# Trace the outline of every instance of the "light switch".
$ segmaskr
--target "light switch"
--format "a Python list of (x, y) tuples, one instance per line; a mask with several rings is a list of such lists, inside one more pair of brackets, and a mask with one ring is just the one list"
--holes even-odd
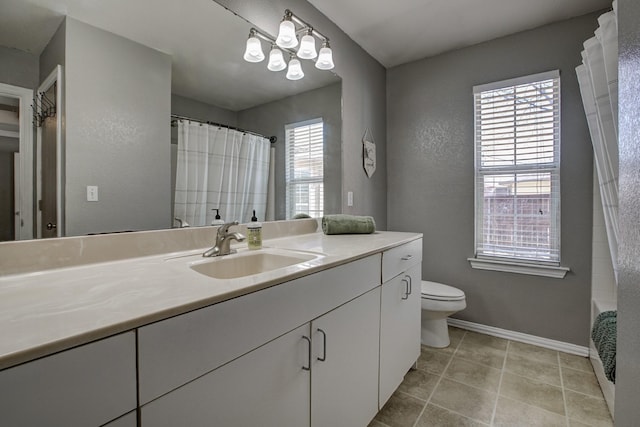
[(347, 194), (347, 205), (350, 207), (354, 206), (353, 205), (353, 192), (351, 191), (350, 190)]
[(98, 186), (87, 186), (87, 201), (98, 201)]

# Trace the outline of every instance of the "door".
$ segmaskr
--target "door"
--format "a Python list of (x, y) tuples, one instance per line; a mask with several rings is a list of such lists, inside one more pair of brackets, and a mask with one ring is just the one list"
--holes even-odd
[(380, 335), (380, 391), (379, 404), (381, 408), (400, 384), (407, 372), (420, 356), (421, 299), (421, 263), (382, 284), (382, 294)]
[(309, 341), (309, 323), (298, 328), (147, 404), (141, 408), (141, 427), (203, 426), (238, 427), (280, 427), (289, 426), (302, 427), (309, 426), (310, 384), (310, 374), (308, 368), (310, 350)]
[[(40, 234), (42, 238), (50, 238), (58, 236), (57, 228), (58, 226), (57, 211), (57, 165), (58, 161), (57, 156), (58, 149), (57, 144), (57, 116), (51, 116), (44, 119), (41, 126), (40, 133), (41, 139), (40, 154), (41, 176), (41, 198), (39, 202), (39, 206), (41, 218), (40, 227), (41, 227)], [(55, 99), (55, 83), (47, 92), (47, 97), (51, 97)]]
[(378, 372), (380, 301), (380, 286), (361, 296), (337, 308), (312, 322), (312, 334), (313, 344), (311, 394), (311, 423), (313, 427), (360, 427), (368, 425), (378, 411)]

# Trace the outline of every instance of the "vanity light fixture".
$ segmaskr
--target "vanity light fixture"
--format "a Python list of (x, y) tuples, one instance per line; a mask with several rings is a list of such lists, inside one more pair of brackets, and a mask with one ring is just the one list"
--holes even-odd
[(244, 55), (244, 59), (248, 62), (256, 63), (264, 60), (265, 56), (262, 50), (261, 43), (257, 36), (257, 31), (253, 27), (250, 31), (249, 38), (247, 39), (245, 52)]
[(293, 55), (292, 55), (288, 65), (288, 69), (287, 71), (286, 78), (290, 80), (299, 80), (304, 77), (304, 73), (302, 69), (300, 61)]
[[(334, 64), (328, 38), (323, 35), (314, 28), (287, 9), (279, 28), (278, 36), (274, 39), (270, 36), (263, 33), (255, 28), (251, 28), (244, 55), (246, 61), (255, 63), (263, 61), (265, 57), (260, 39), (270, 42), (271, 46), (267, 68), (271, 71), (277, 72), (287, 68), (286, 78), (290, 80), (298, 80), (304, 77), (301, 61), (297, 58), (314, 60), (316, 68), (322, 70), (330, 70), (334, 68)], [(316, 50), (316, 37), (321, 41), (321, 48), (318, 54)], [(288, 67), (284, 57), (284, 53), (290, 53), (290, 58)], [(295, 52), (294, 48), (300, 44), (299, 49)], [(299, 43), (298, 36), (303, 34)]]

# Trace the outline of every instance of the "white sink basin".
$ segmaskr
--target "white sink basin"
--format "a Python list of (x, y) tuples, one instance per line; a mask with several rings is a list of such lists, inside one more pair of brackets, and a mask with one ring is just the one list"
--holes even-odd
[(322, 255), (312, 253), (275, 249), (262, 249), (255, 251), (246, 251), (235, 254), (211, 258), (190, 264), (190, 268), (199, 273), (215, 279), (232, 279), (250, 276), (304, 263), (322, 257)]

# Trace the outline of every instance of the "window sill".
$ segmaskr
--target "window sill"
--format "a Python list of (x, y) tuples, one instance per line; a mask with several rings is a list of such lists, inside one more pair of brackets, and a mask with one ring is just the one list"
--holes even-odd
[(476, 269), (506, 272), (522, 274), (549, 277), (562, 279), (570, 269), (566, 267), (524, 263), (520, 262), (494, 259), (474, 258), (468, 258), (472, 268)]

